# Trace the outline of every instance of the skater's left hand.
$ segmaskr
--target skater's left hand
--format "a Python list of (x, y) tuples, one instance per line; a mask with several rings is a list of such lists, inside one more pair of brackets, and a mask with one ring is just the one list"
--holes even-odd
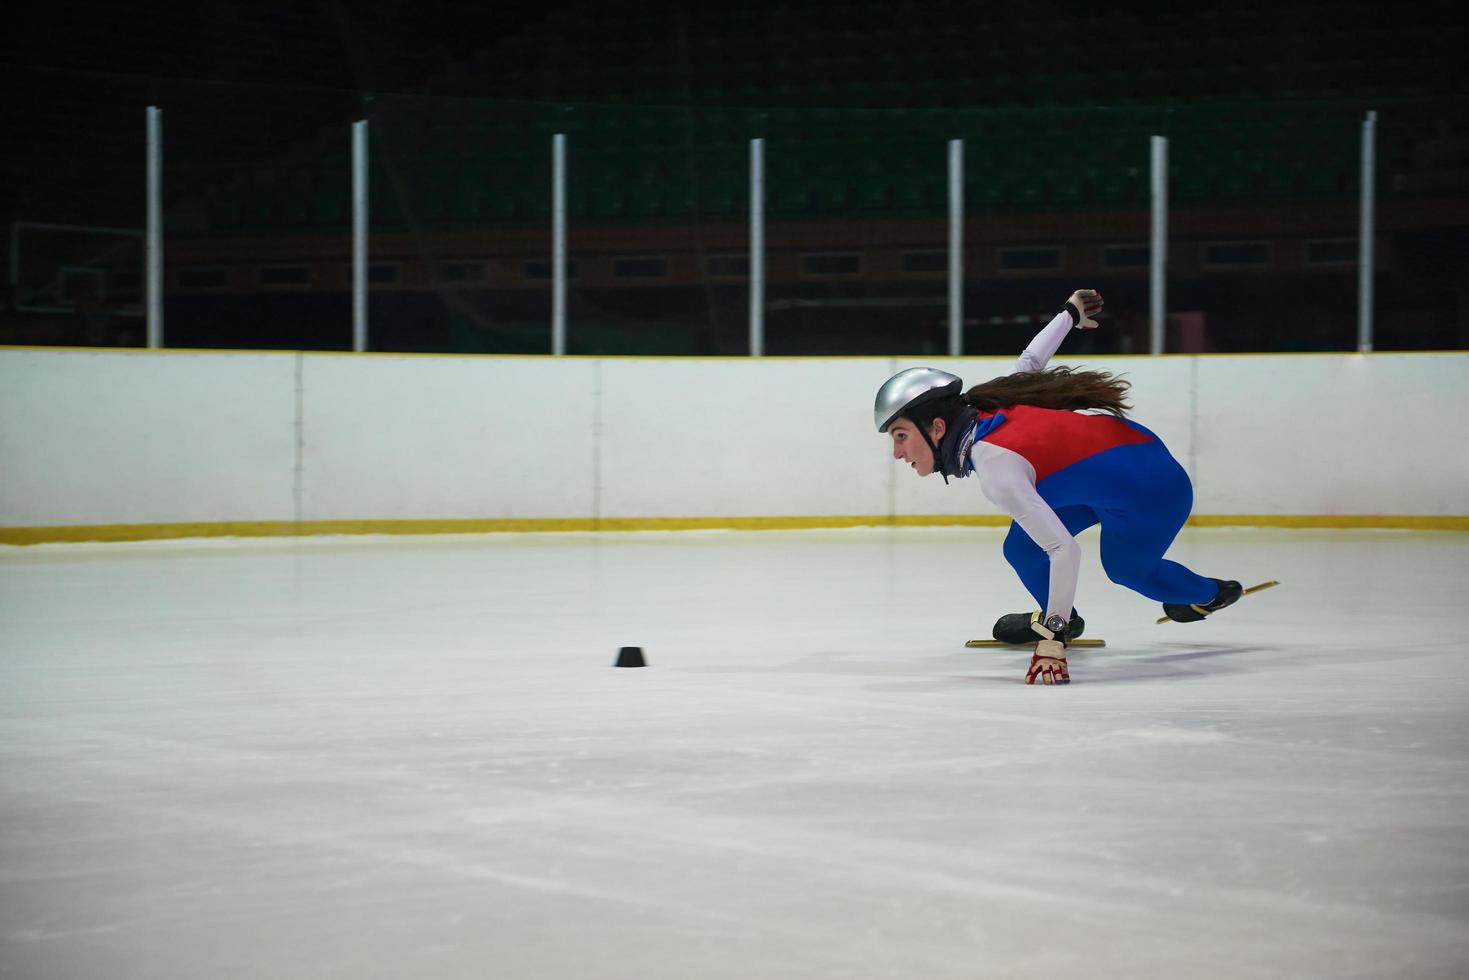
[(1073, 328), (1083, 330), (1096, 329), (1100, 324), (1093, 318), (1103, 308), (1103, 297), (1099, 291), (1090, 289), (1078, 289), (1068, 298), (1066, 306), (1073, 311)]
[(1065, 644), (1058, 640), (1043, 640), (1037, 642), (1030, 665), (1025, 677), (1025, 684), (1035, 684), (1038, 677), (1044, 685), (1069, 684), (1069, 673), (1067, 664)]

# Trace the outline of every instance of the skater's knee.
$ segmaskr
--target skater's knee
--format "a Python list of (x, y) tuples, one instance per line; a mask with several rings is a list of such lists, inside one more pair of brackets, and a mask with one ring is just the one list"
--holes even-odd
[(1108, 577), (1113, 583), (1133, 590), (1148, 578), (1148, 569), (1132, 562), (1122, 561), (1114, 559), (1110, 560), (1104, 557), (1102, 562), (1104, 570)]
[(1124, 571), (1115, 571), (1109, 570), (1107, 574), (1111, 582), (1123, 587), (1136, 591), (1142, 583), (1143, 578), (1133, 573)]
[(1003, 544), (1002, 551), (1004, 558), (1012, 567), (1019, 568), (1027, 566), (1044, 557), (1044, 553), (1022, 532), (1017, 533), (1017, 528), (1007, 536)]

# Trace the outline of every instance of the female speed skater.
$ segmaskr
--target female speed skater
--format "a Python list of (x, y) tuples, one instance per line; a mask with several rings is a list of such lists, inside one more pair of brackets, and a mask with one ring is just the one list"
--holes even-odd
[(1069, 684), (1066, 646), (1085, 626), (1073, 607), (1082, 552), (1074, 536), (1100, 523), (1100, 559), (1110, 580), (1162, 603), (1165, 615), (1176, 622), (1198, 621), (1240, 599), (1240, 582), (1203, 577), (1163, 556), (1192, 511), (1192, 487), (1186, 472), (1154, 433), (1126, 417), (1128, 382), (1105, 372), (1045, 367), (1071, 329), (1095, 329), (1103, 300), (1099, 291), (1084, 289), (1073, 293), (1060, 313), (1030, 342), (1010, 373), (963, 391), (961, 378), (926, 366), (901, 371), (879, 387), (874, 406), (876, 429), (891, 436), (893, 458), (907, 462), (922, 477), (939, 471), (945, 480), (975, 475), (986, 498), (1013, 518), (1002, 552), (1042, 611), (1004, 616), (995, 625), (994, 638), (1013, 643), (1036, 642), (1025, 683)]

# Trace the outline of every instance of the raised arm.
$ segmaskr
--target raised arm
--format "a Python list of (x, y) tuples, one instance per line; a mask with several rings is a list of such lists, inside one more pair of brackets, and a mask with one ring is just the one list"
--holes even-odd
[(1103, 297), (1097, 290), (1081, 289), (1072, 294), (1063, 308), (1030, 342), (1017, 360), (1010, 374), (1043, 371), (1071, 328), (1094, 329), (1099, 325), (1093, 317), (1103, 306)]

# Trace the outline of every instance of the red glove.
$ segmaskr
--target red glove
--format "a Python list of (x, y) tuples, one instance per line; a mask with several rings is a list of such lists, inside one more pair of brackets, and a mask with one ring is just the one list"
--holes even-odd
[(1049, 685), (1069, 684), (1069, 674), (1066, 655), (1066, 648), (1063, 642), (1053, 639), (1044, 639), (1037, 642), (1030, 665), (1025, 677), (1026, 684), (1035, 684), (1038, 678), (1042, 684)]

